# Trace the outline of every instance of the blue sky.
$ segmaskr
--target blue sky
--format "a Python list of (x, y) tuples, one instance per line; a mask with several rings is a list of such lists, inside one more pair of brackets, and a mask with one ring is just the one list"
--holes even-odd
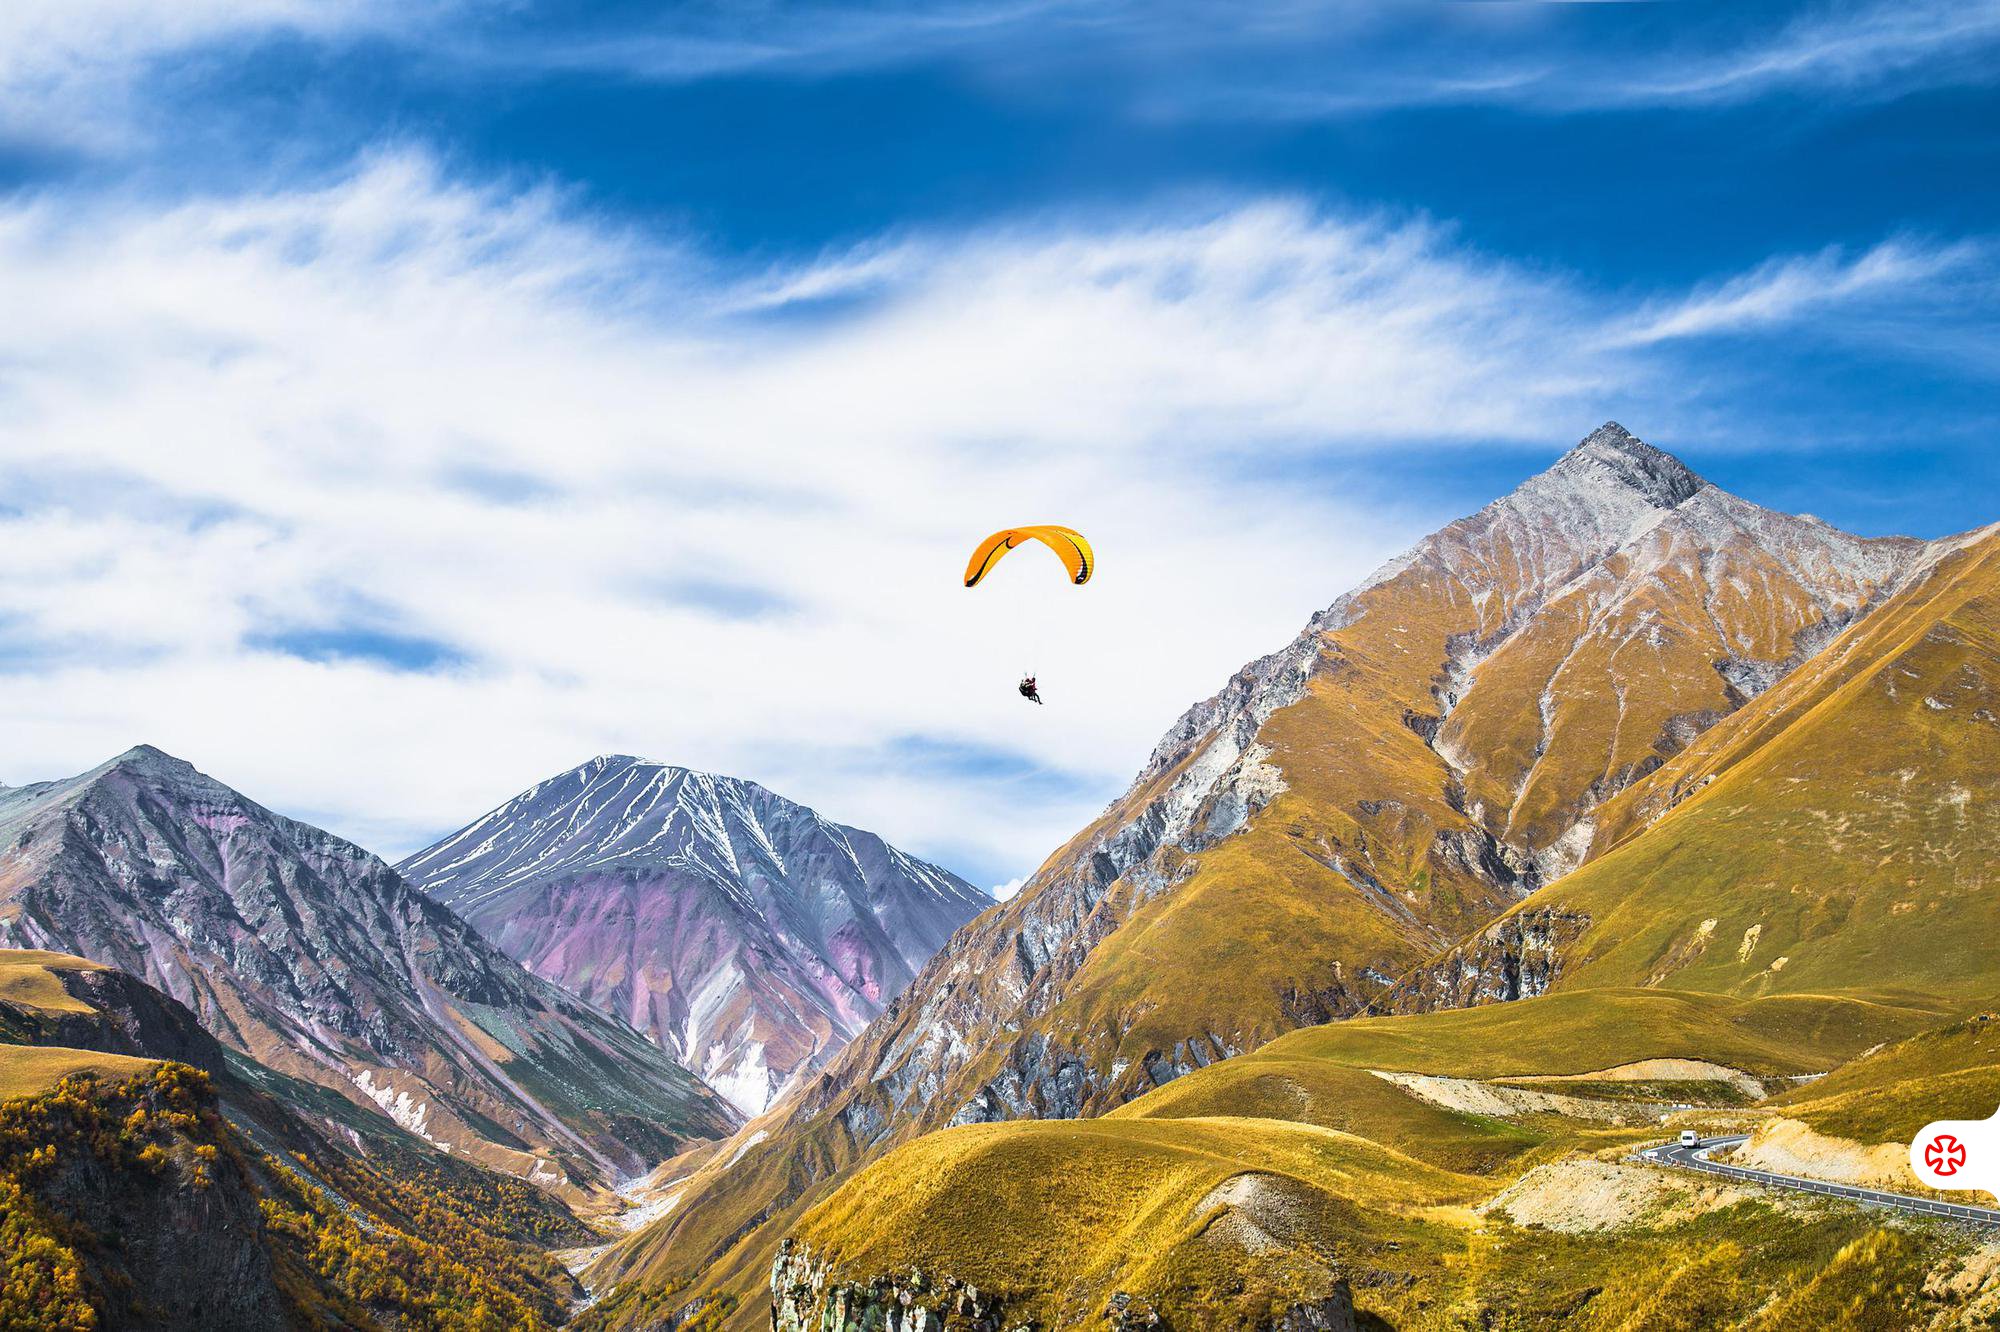
[[(1413, 537), (1495, 496), (1612, 417), (1744, 496), (1869, 533), (1941, 534), (1999, 519), (2000, 2), (1691, 3), (714, 5), (474, 3), (469, 0), (23, 0), (0, 21), (0, 379), (0, 658), (5, 781), (73, 772), (142, 739), (179, 752), (268, 802), (400, 854), (591, 752), (637, 752), (754, 777), (994, 884), (1015, 878), (1116, 793), (1173, 716)], [(959, 549), (993, 525), (1068, 520), (1100, 537), (1105, 571), (1085, 602), (1014, 580), (977, 603), (953, 594)], [(1065, 705), (1027, 721), (1005, 691), (1025, 656)]]

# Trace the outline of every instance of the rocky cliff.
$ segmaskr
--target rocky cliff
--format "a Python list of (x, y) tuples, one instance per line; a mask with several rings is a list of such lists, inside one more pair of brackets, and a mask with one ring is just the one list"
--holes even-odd
[(862, 1281), (843, 1281), (833, 1276), (830, 1263), (801, 1245), (786, 1240), (769, 1274), (773, 1332), (942, 1332), (947, 1328), (969, 1332), (1034, 1332), (1033, 1321), (1009, 1322), (1000, 1300), (952, 1277), (932, 1279), (919, 1270)]
[(0, 1245), (8, 1286), (0, 1295), (0, 1321), (11, 1327), (145, 1328), (171, 1332), (258, 1332), (294, 1321), (263, 1231), (258, 1190), (235, 1152), (204, 1076), (180, 1065), (162, 1065), (121, 1082), (66, 1081), (45, 1092), (0, 1104), (0, 1212), (8, 1217)]
[[(1046, 1325), (1037, 1318), (1008, 1316), (1003, 1298), (954, 1277), (930, 1277), (920, 1269), (862, 1280), (841, 1278), (833, 1261), (790, 1239), (782, 1243), (770, 1274), (771, 1332), (1038, 1332)], [(1247, 1325), (1254, 1332), (1354, 1332), (1358, 1328), (1351, 1291), (1343, 1280), (1324, 1296), (1292, 1305)], [(1161, 1313), (1148, 1300), (1117, 1290), (1105, 1302), (1099, 1322), (1111, 1332), (1196, 1332), (1197, 1324), (1177, 1321)]]
[[(0, 1327), (152, 1329), (501, 1326), (546, 1330), (581, 1292), (543, 1246), (584, 1242), (592, 1234), (548, 1193), (432, 1150), (386, 1121), (357, 1110), (326, 1117), (337, 1098), (321, 1093), (321, 1117), (298, 1114), (263, 1088), (288, 1082), (214, 1042), (185, 1006), (136, 979), (83, 959), (40, 951), (0, 951), (0, 1292)], [(214, 1074), (178, 1061), (183, 1054), (208, 1061)]]
[(1426, 1011), (1532, 998), (1547, 992), (1560, 978), (1565, 967), (1574, 960), (1570, 951), (1592, 924), (1586, 912), (1537, 905), (1516, 910), (1402, 978), (1387, 1005), (1398, 1012)]

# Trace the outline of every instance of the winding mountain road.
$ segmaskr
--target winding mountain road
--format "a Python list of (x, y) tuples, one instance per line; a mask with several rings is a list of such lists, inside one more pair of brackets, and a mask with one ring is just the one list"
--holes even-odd
[(1748, 1134), (1702, 1139), (1691, 1147), (1669, 1142), (1637, 1152), (1636, 1159), (1652, 1164), (1676, 1166), (1721, 1175), (1771, 1187), (1784, 1188), (1903, 1209), (1910, 1211), (2000, 1227), (2000, 1210), (1970, 1206), (1727, 1165), (1709, 1160), (1709, 1154), (1747, 1142)]

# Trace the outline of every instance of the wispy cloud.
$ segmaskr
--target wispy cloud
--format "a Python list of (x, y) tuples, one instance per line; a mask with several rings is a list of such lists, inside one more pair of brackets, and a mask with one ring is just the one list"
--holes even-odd
[(1831, 307), (1856, 307), (1886, 300), (1906, 309), (1954, 298), (1951, 280), (1979, 268), (1991, 258), (1991, 246), (1980, 242), (1930, 243), (1902, 239), (1887, 241), (1851, 258), (1836, 246), (1810, 256), (1781, 257), (1743, 274), (1656, 307), (1648, 307), (1606, 333), (1611, 345), (1630, 346), (1755, 330), (1792, 322)]
[[(1306, 10), (1287, 33), (1225, 28), (1169, 78), (1146, 84), (1138, 103), (1149, 115), (1182, 121), (1234, 116), (1282, 120), (1335, 119), (1406, 108), (1451, 106), (1511, 107), (1546, 115), (1738, 104), (1777, 94), (1837, 98), (1833, 105), (1891, 97), (1924, 87), (1993, 83), (2000, 65), (2000, 0), (1874, 0), (1868, 3), (1814, 3), (1791, 11), (1667, 7), (1674, 22), (1622, 29), (1579, 19), (1580, 6), (1494, 3), (1343, 8), (1335, 22)], [(1216, 61), (1217, 50), (1243, 58)]]
[(1607, 100), (1645, 103), (1738, 101), (1779, 89), (1828, 89), (1861, 94), (1898, 92), (1914, 84), (1967, 81), (1990, 82), (1995, 78), (1994, 49), (2000, 42), (2000, 0), (1891, 0), (1887, 3), (1838, 5), (1807, 12), (1768, 37), (1755, 37), (1734, 48), (1707, 55), (1669, 59), (1658, 68), (1641, 68), (1629, 82), (1601, 90)]
[[(425, 155), (402, 152), (319, 187), (153, 205), (21, 197), (0, 207), (0, 305), (38, 318), (0, 322), (0, 420), (7, 432), (0, 523), (0, 744), (13, 781), (79, 769), (142, 738), (178, 750), (286, 808), (333, 811), (342, 829), (395, 852), (593, 751), (630, 751), (747, 775), (997, 881), (1019, 871), (1102, 805), (1174, 716), (1441, 514), (1348, 485), (1352, 458), (1518, 440), (1554, 448), (1606, 416), (1672, 412), (1658, 358), (1709, 333), (1879, 298), (1926, 263), (1912, 242), (1851, 263), (1818, 255), (1635, 309), (1473, 250), (1423, 220), (1335, 215), (1282, 199), (1051, 215), (874, 240), (811, 262), (759, 269), (604, 226), (556, 191), (453, 179)], [(1104, 563), (1087, 590), (1047, 578), (1031, 557), (969, 594), (958, 584), (965, 548), (986, 530), (1027, 519), (1068, 521), (1096, 536)], [(1052, 706), (1025, 717), (1011, 686), (1020, 669), (1040, 669)]]
[(1125, 8), (1096, 0), (935, 0), (929, 3), (879, 3), (717, 7), (666, 6), (640, 24), (623, 23), (613, 32), (586, 27), (524, 43), (506, 29), (473, 29), (453, 48), (457, 56), (487, 65), (545, 72), (592, 71), (651, 81), (680, 82), (759, 71), (812, 75), (889, 66), (915, 59), (975, 53), (994, 44), (1014, 41), (1044, 25), (1051, 31), (1101, 20), (1102, 13)]
[(287, 35), (325, 43), (371, 34), (391, 35), (407, 40), (428, 29), (435, 19), (463, 8), (459, 0), (131, 0), (10, 0), (0, 7), (0, 136), (28, 139), (39, 143), (101, 147), (130, 133), (144, 117), (137, 86), (161, 64), (228, 44)]
[[(965, 0), (955, 3), (827, 5), (718, 10), (676, 7), (614, 34), (582, 30), (526, 42), (505, 27), (473, 25), (451, 47), (459, 58), (520, 72), (595, 70), (640, 80), (683, 82), (754, 72), (816, 75), (945, 59), (1002, 71), (1021, 82), (1070, 80), (1081, 62), (1098, 60), (1149, 114), (1179, 118), (1229, 114), (1311, 119), (1422, 105), (1512, 104), (1550, 113), (1624, 107), (1731, 103), (1779, 92), (1819, 90), (1866, 98), (1933, 83), (1991, 82), (2000, 34), (2000, 0), (1871, 0), (1758, 11), (1688, 11), (1628, 36), (1577, 16), (1586, 6), (1463, 3), (1323, 5), (1136, 4), (1125, 0)], [(1151, 65), (1159, 77), (1126, 77)]]
[(1496, 3), (1235, 5), (1114, 0), (947, 0), (723, 6), (615, 7), (603, 16), (572, 6), (444, 0), (22, 0), (0, 7), (0, 138), (102, 151), (152, 139), (161, 78), (194, 82), (276, 38), (292, 38), (326, 52), (376, 40), (409, 70), (504, 84), (580, 74), (667, 85), (746, 76), (806, 79), (927, 64), (1042, 98), (1083, 99), (1140, 119), (1326, 119), (1426, 106), (1509, 106), (1551, 115), (1653, 107), (1732, 105), (1775, 94), (1833, 95), (1844, 101), (1892, 96), (1917, 87), (1993, 81), (2000, 47), (2000, 0), (1875, 0), (1764, 10), (1669, 7), (1671, 22), (1618, 28), (1578, 16), (1594, 6)]

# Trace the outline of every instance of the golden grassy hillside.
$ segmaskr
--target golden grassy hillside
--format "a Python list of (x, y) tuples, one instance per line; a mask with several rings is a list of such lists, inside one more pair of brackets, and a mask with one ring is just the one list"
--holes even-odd
[(82, 1073), (111, 1081), (136, 1076), (153, 1067), (158, 1062), (124, 1055), (66, 1048), (0, 1045), (0, 1099), (32, 1095), (46, 1090), (65, 1078)]
[(1403, 1246), (1424, 1243), (1424, 1212), (1471, 1200), (1481, 1183), (1440, 1169), (1362, 1138), (1311, 1126), (1260, 1119), (1029, 1122), (948, 1129), (919, 1139), (865, 1170), (802, 1221), (796, 1235), (817, 1251), (839, 1254), (843, 1268), (864, 1272), (966, 1272), (1006, 1295), (1009, 1318), (1035, 1317), (1057, 1327), (1091, 1324), (1114, 1292), (1143, 1293), (1181, 1326), (1252, 1326), (1293, 1304), (1325, 1297), (1339, 1269), (1363, 1254), (1389, 1262)]
[[(1599, 841), (1611, 849), (1513, 909), (1513, 919), (1557, 912), (1589, 923), (1559, 950), (1557, 984), (1564, 989), (1659, 986), (1744, 996), (1834, 994), (1959, 1013), (1993, 994), (1996, 978), (1992, 941), (2000, 938), (2000, 894), (1993, 869), (2000, 852), (2000, 535), (1993, 534), (1944, 559), (1932, 575), (1866, 618), (1784, 682), (1703, 736), (1682, 755), (1605, 807)], [(1494, 962), (1481, 954), (1508, 925), (1505, 919), (1405, 984), (1405, 1001), (1450, 1002), (1448, 978)]]
[[(967, 1126), (928, 1134), (866, 1167), (792, 1226), (792, 1238), (823, 1265), (828, 1285), (921, 1273), (932, 1289), (952, 1277), (1002, 1300), (1007, 1320), (1033, 1318), (1051, 1331), (1105, 1326), (1102, 1312), (1117, 1291), (1175, 1328), (1253, 1329), (1345, 1282), (1366, 1327), (1614, 1330), (1973, 1327), (1995, 1311), (1976, 1292), (1985, 1255), (1966, 1234), (1924, 1221), (1884, 1225), (1859, 1208), (1729, 1190), (1617, 1160), (1631, 1145), (1660, 1138), (1659, 1129), (1609, 1129), (1543, 1115), (1519, 1123), (1443, 1113), (1361, 1070), (1371, 1060), (1441, 1071), (1499, 1067), (1481, 1044), (1504, 1033), (1490, 1021), (1434, 1031), (1439, 1014), (1300, 1032), (1259, 1053), (1199, 1071), (1100, 1120)], [(1717, 1039), (1769, 1073), (1800, 1067), (1786, 1042), (1801, 1030), (1791, 1006), (1669, 995), (1649, 1017), (1646, 997), (1583, 996), (1570, 1006), (1524, 1001), (1516, 1037), (1545, 1014), (1564, 1033), (1637, 1022), (1640, 1049), (1680, 1050), (1670, 1033), (1691, 1029), (1704, 1049)], [(1562, 1053), (1501, 1061), (1510, 1069), (1574, 1070), (1599, 1055), (1587, 1040)], [(1495, 1197), (1519, 1198), (1525, 1189), (1539, 1215), (1596, 1212), (1590, 1226), (1517, 1222)], [(1342, 1119), (1357, 1131), (1324, 1128), (1318, 1118)], [(1607, 1182), (1618, 1202), (1605, 1221)]]
[[(6, 1041), (9, 1028), (24, 1015), (91, 1015), (95, 1010), (65, 989), (58, 973), (68, 970), (104, 971), (99, 964), (63, 954), (37, 950), (0, 950), (0, 1041)], [(112, 1080), (134, 1076), (152, 1067), (156, 1061), (119, 1054), (55, 1046), (35, 1046), (0, 1043), (0, 1099), (40, 1093), (70, 1075), (85, 1074)]]
[(69, 955), (39, 950), (0, 950), (0, 1002), (45, 1012), (88, 1013), (92, 1011), (88, 1005), (70, 994), (59, 978), (58, 973), (71, 970), (100, 971), (105, 969), (100, 964)]
[(1576, 1076), (1651, 1059), (1699, 1059), (1758, 1075), (1777, 1077), (1825, 1072), (1883, 1041), (1919, 1031), (1937, 1020), (1935, 1008), (1892, 1005), (1842, 996), (1777, 996), (1753, 999), (1659, 989), (1565, 991), (1513, 1003), (1417, 1015), (1361, 1019), (1297, 1031), (1246, 1056), (1200, 1070), (1119, 1111), (1130, 1116), (1193, 1095), (1204, 1086), (1234, 1084), (1272, 1062), (1303, 1062), (1490, 1080), (1538, 1076)]
[(1927, 1122), (1942, 1119), (1984, 1119), (2000, 1107), (2000, 1013), (1985, 1011), (1876, 1050), (1768, 1103), (1775, 1112), (1804, 1122), (1821, 1134), (1869, 1144), (1910, 1142)]
[[(1190, 1073), (1098, 1120), (972, 1126), (928, 1134), (864, 1168), (836, 1191), (827, 1182), (807, 1185), (822, 1138), (793, 1139), (804, 1152), (715, 1178), (749, 1202), (804, 1194), (764, 1216), (763, 1226), (838, 1255), (836, 1270), (852, 1278), (919, 1268), (1016, 1292), (1059, 1327), (1079, 1308), (1057, 1297), (1073, 1277), (1092, 1293), (1140, 1289), (1196, 1326), (1251, 1326), (1272, 1300), (1309, 1298), (1328, 1270), (1363, 1271), (1396, 1294), (1375, 1305), (1399, 1327), (1413, 1314), (1406, 1281), (1463, 1281), (1455, 1300), (1538, 1303), (1561, 1292), (1515, 1273), (1467, 1217), (1428, 1209), (1484, 1201), (1539, 1164), (1659, 1137), (1658, 1129), (1614, 1128), (1543, 1114), (1503, 1118), (1439, 1107), (1375, 1075), (1373, 1069), (1492, 1081), (1562, 1077), (1566, 1088), (1591, 1084), (1587, 1076), (1643, 1060), (1702, 1060), (1772, 1080), (1822, 1072), (1937, 1022), (1937, 1010), (1848, 997), (1784, 995), (1745, 999), (1707, 993), (1639, 989), (1561, 992), (1517, 1003), (1402, 1017), (1360, 1019), (1296, 1031), (1254, 1052)], [(1290, 1156), (1293, 1183), (1317, 1210), (1304, 1268), (1258, 1274), (1260, 1256), (1202, 1243), (1200, 1198), (1234, 1173), (1280, 1170), (1281, 1148), (1339, 1142), (1339, 1167), (1313, 1171)], [(740, 1300), (730, 1327), (760, 1326), (771, 1251), (753, 1227), (725, 1252), (705, 1284)], [(1515, 1243), (1562, 1249), (1559, 1270), (1581, 1288), (1618, 1274), (1620, 1244), (1587, 1254), (1570, 1242), (1540, 1236)], [(635, 1244), (593, 1281), (636, 1288), (656, 1279), (643, 1264), (672, 1262), (672, 1253)], [(1740, 1228), (1789, 1254), (1786, 1227), (1763, 1215)], [(1847, 1218), (1826, 1220), (1824, 1259), (1858, 1235)], [(1079, 1236), (1094, 1226), (1104, 1239), (1086, 1279), (1065, 1255), (1096, 1251)], [(1688, 1235), (1634, 1236), (1631, 1242), (1679, 1255)], [(1710, 1219), (1698, 1231), (1713, 1240), (1734, 1232)], [(1690, 1083), (1672, 1099), (1701, 1100), (1701, 1084)], [(1169, 1157), (1179, 1172), (1145, 1184)]]

